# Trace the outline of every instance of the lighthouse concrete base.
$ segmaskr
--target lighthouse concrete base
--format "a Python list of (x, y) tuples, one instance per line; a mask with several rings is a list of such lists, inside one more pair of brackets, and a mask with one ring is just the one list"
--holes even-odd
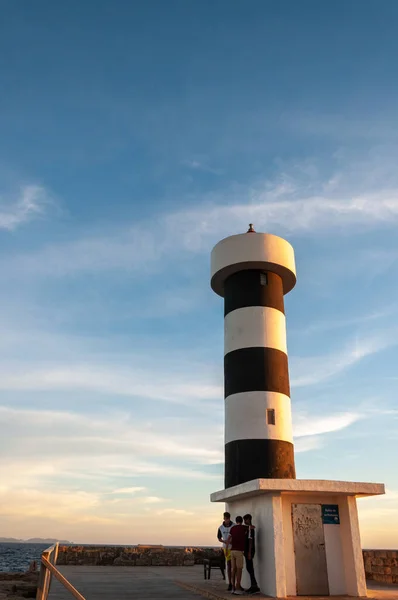
[[(254, 559), (254, 567), (258, 585), (263, 593), (272, 597), (346, 595), (357, 597), (366, 597), (366, 586), (359, 527), (356, 498), (385, 494), (384, 484), (313, 480), (275, 479), (257, 479), (211, 494), (211, 502), (225, 502), (233, 520), (238, 515), (251, 514), (256, 528), (256, 551)], [(251, 586), (245, 568), (241, 584), (245, 587)]]

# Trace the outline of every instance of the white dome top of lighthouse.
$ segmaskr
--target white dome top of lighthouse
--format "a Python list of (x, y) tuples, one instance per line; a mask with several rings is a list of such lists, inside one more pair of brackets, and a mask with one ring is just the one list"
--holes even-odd
[(219, 296), (224, 296), (224, 282), (231, 275), (239, 271), (253, 269), (272, 272), (277, 274), (282, 278), (284, 295), (292, 290), (296, 282), (296, 273), (294, 251), (290, 243), (280, 237), (271, 234), (255, 232), (251, 224), (247, 233), (234, 235), (225, 238), (216, 244), (211, 253), (211, 287)]

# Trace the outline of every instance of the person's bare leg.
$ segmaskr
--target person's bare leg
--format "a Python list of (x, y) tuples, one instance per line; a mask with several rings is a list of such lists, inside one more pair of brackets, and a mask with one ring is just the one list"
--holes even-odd
[(236, 573), (236, 589), (242, 589), (241, 586), (242, 569), (237, 568)]
[(231, 560), (227, 561), (227, 572), (228, 580), (229, 584), (232, 584), (232, 575)]
[(235, 587), (236, 582), (236, 578), (237, 570), (235, 566), (235, 564), (232, 569), (232, 583), (233, 589), (236, 589), (236, 585)]

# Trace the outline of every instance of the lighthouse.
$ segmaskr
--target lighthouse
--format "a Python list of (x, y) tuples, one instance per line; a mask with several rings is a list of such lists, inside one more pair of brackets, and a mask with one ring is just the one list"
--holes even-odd
[(221, 241), (214, 247), (211, 257), (211, 286), (214, 291), (224, 298), (224, 385), (225, 407), (225, 488), (258, 478), (295, 478), (295, 472), (285, 314), (284, 295), (292, 290), (296, 282), (295, 258), (292, 246), (285, 240), (274, 235), (255, 232), (252, 223), (247, 233), (231, 236)]
[[(296, 285), (296, 267), (293, 247), (283, 238), (267, 233), (257, 233), (251, 224), (247, 232), (227, 237), (216, 244), (211, 253), (211, 287), (224, 301), (225, 489), (213, 493), (210, 501), (225, 503), (233, 518), (250, 512), (256, 529), (256, 550), (254, 565), (259, 585), (263, 593), (272, 597), (346, 595), (357, 597), (367, 596), (357, 508), (357, 498), (384, 494), (384, 484), (375, 483), (304, 479), (296, 479), (284, 298)], [(326, 473), (329, 465), (326, 460), (324, 466)]]

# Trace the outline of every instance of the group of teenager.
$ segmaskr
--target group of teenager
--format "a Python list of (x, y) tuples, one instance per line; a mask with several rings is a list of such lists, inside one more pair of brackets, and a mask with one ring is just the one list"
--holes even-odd
[[(254, 571), (253, 560), (255, 552), (255, 528), (252, 522), (252, 517), (249, 513), (243, 516), (237, 516), (234, 523), (232, 520), (229, 512), (225, 512), (223, 522), (218, 529), (217, 536), (218, 540), (222, 543), (226, 562), (228, 579), (228, 590), (234, 594), (241, 595), (246, 593), (251, 594), (255, 594), (260, 592), (255, 576)], [(241, 580), (244, 561), (246, 562), (246, 568), (251, 580), (250, 589), (244, 590), (241, 585)]]

